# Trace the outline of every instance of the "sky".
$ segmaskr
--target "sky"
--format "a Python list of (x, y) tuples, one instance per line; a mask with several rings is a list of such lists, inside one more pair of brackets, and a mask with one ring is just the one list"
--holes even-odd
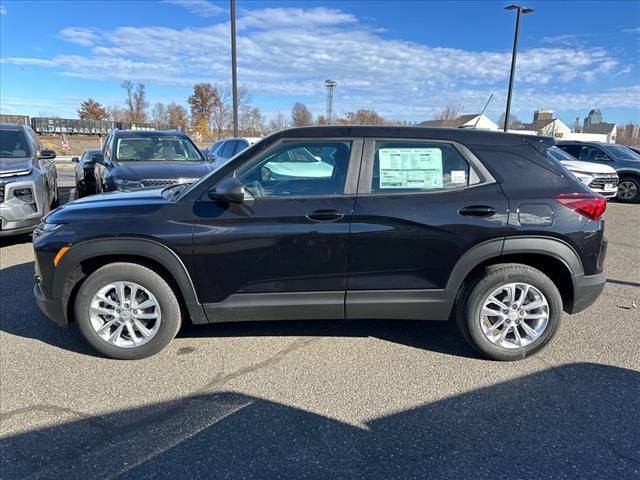
[[(237, 0), (238, 79), (267, 118), (281, 112), (288, 115), (295, 101), (306, 103), (315, 115), (326, 113), (325, 79), (337, 80), (334, 107), (337, 116), (358, 109), (372, 109), (388, 119), (415, 121), (431, 119), (447, 106), (457, 106), (461, 113), (478, 113), (493, 93), (487, 113), (495, 122), (505, 109), (516, 13), (504, 9), (508, 1), (316, 1), (312, 0), (280, 1)], [(231, 82), (229, 2), (216, 0), (114, 1), (30, 1), (0, 0), (0, 113), (76, 118), (79, 103), (90, 96), (105, 105), (124, 105), (124, 92), (120, 85), (125, 79), (146, 84), (149, 103), (176, 101), (186, 107), (195, 82), (210, 82), (225, 90)], [(536, 11), (522, 17), (512, 111), (521, 121), (531, 121), (533, 109), (550, 108), (569, 126), (593, 108), (600, 108), (605, 121), (620, 123), (640, 122), (640, 0), (596, 2), (533, 0), (525, 4)]]

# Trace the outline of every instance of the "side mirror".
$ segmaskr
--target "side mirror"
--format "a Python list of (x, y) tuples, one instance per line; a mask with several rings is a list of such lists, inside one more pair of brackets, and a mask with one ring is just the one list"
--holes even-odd
[(79, 163), (79, 158), (77, 157), (72, 157), (71, 161), (74, 163)]
[(240, 204), (244, 202), (245, 193), (245, 189), (244, 187), (235, 176), (233, 176), (224, 180), (213, 189), (209, 190), (208, 194), (210, 199), (225, 203), (233, 203)]
[(56, 152), (53, 150), (48, 149), (44, 149), (42, 150), (41, 150), (39, 155), (38, 158), (41, 159), (46, 159), (51, 160), (56, 158)]
[(107, 166), (105, 161), (104, 156), (102, 153), (96, 153), (98, 154), (93, 154), (91, 160), (93, 161), (92, 162), (101, 164), (105, 166)]

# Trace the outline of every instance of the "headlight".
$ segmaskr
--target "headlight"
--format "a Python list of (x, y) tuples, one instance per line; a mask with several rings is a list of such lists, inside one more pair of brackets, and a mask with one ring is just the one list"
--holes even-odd
[(143, 184), (139, 181), (129, 180), (127, 179), (115, 178), (115, 182), (118, 187), (125, 188), (141, 188)]
[(42, 222), (37, 228), (43, 232), (51, 232), (56, 230), (62, 227), (64, 225), (60, 223), (52, 223)]
[(587, 185), (591, 183), (592, 180), (593, 182), (594, 176), (586, 172), (575, 171), (571, 171), (578, 179), (578, 180)]

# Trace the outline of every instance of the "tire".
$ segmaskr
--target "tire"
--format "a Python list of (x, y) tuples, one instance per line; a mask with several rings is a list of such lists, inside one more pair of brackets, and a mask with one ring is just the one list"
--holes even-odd
[[(84, 337), (97, 351), (110, 358), (129, 360), (146, 358), (160, 352), (176, 335), (181, 325), (181, 309), (174, 292), (164, 279), (154, 271), (141, 265), (132, 263), (112, 263), (102, 267), (89, 276), (79, 289), (74, 306), (75, 319)], [(154, 306), (145, 309), (152, 314), (159, 314), (159, 324), (154, 328), (156, 319), (144, 320), (146, 328), (154, 333), (147, 339), (141, 334), (142, 330), (130, 325), (136, 338), (144, 343), (133, 345), (126, 323), (124, 306), (131, 307), (126, 314), (130, 322), (135, 322), (128, 312), (136, 312), (134, 303), (128, 304), (117, 300), (118, 295), (114, 296), (110, 291), (103, 293), (117, 282), (127, 282), (143, 289), (138, 298), (142, 299), (141, 304), (151, 301), (155, 302)], [(110, 304), (101, 303), (97, 306), (103, 311), (105, 306), (114, 311), (114, 303), (120, 305), (120, 315), (94, 315), (92, 324), (91, 311), (92, 302), (95, 306), (96, 296), (101, 290), (104, 296), (109, 295)], [(108, 336), (123, 323), (120, 336), (120, 346), (108, 341), (101, 336), (94, 325), (103, 321), (106, 323), (112, 319), (115, 323), (102, 334)], [(127, 302), (127, 287), (130, 301), (133, 288), (126, 286), (123, 295)]]
[(620, 180), (618, 189), (617, 200), (624, 203), (640, 203), (640, 181), (637, 177), (629, 176), (622, 176)]
[[(456, 319), (458, 327), (466, 340), (485, 357), (500, 361), (514, 361), (523, 359), (536, 353), (549, 343), (559, 327), (563, 306), (562, 298), (558, 289), (551, 279), (539, 270), (523, 264), (501, 264), (488, 267), (480, 274), (470, 278), (464, 287), (456, 308)], [(515, 289), (514, 302), (505, 310), (488, 300), (492, 293), (505, 291), (505, 298), (496, 293), (496, 299), (506, 300), (506, 290), (501, 289), (511, 284), (519, 284)], [(499, 316), (483, 315), (484, 302), (490, 302), (487, 306), (491, 311), (500, 310)], [(513, 309), (526, 289), (528, 297), (523, 302), (522, 308)], [(506, 328), (506, 337), (500, 342), (500, 334)], [(546, 299), (546, 306), (528, 309), (542, 303)], [(524, 330), (526, 326), (537, 335), (533, 335)], [(524, 312), (525, 317), (519, 316)], [(502, 315), (506, 311), (509, 315)]]

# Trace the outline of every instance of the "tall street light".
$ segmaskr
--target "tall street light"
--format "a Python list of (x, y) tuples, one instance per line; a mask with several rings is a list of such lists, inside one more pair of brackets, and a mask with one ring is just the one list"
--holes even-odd
[(521, 14), (526, 14), (534, 12), (533, 9), (516, 5), (510, 5), (504, 8), (507, 10), (517, 10), (516, 24), (515, 29), (510, 76), (504, 124), (504, 132), (507, 132), (511, 107), (512, 92), (515, 73), (516, 62), (518, 42), (520, 21)]
[(236, 45), (236, 23), (235, 4), (235, 0), (230, 0), (231, 40), (232, 71), (232, 86), (233, 108), (233, 136), (238, 138), (238, 102), (237, 79)]

